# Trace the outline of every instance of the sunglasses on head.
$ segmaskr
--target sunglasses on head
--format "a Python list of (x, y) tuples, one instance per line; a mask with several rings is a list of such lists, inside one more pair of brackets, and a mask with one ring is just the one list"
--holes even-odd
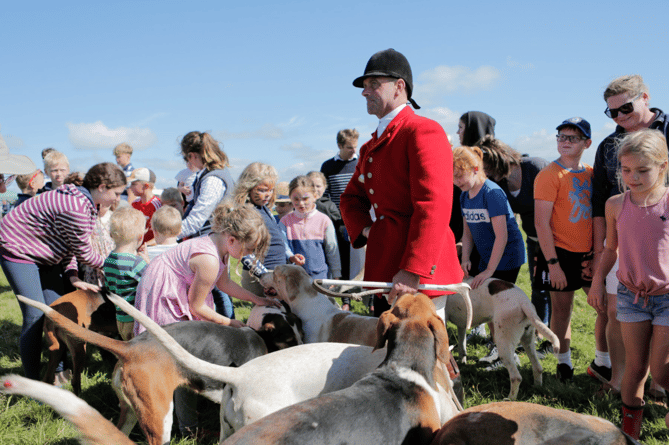
[(619, 113), (628, 114), (634, 111), (634, 106), (633, 102), (639, 98), (643, 94), (641, 93), (635, 97), (628, 102), (617, 108), (610, 109), (608, 106), (605, 111), (606, 116), (613, 119), (617, 117)]

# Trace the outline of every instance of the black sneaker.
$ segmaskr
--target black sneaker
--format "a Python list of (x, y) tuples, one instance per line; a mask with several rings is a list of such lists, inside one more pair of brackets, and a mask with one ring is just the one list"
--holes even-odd
[(564, 383), (573, 381), (573, 373), (574, 371), (572, 367), (565, 363), (562, 363), (557, 365), (556, 375), (559, 380)]
[[(501, 359), (498, 358), (485, 368), (483, 369), (486, 371), (490, 371), (505, 367)], [(517, 354), (514, 353), (514, 360), (516, 364), (516, 366), (520, 366), (521, 364), (520, 360)]]
[(594, 359), (589, 366), (587, 370), (587, 374), (603, 383), (607, 383), (610, 381), (612, 372), (610, 367), (600, 366), (596, 365)]
[(553, 353), (553, 347), (551, 343), (547, 340), (544, 340), (540, 345), (538, 349), (537, 350), (537, 355), (539, 359), (543, 359), (548, 355)]

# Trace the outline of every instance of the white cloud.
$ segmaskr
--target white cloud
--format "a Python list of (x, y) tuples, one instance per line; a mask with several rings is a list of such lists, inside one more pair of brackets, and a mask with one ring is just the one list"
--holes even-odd
[(534, 157), (541, 157), (548, 160), (554, 160), (557, 156), (557, 149), (554, 131), (547, 131), (546, 129), (542, 129), (527, 136), (522, 136), (517, 139), (512, 146), (519, 152), (523, 154), (528, 154)]
[(272, 140), (281, 139), (285, 136), (283, 130), (278, 126), (271, 124), (266, 124), (258, 129), (250, 131), (240, 132), (229, 132), (223, 131), (215, 133), (215, 137), (220, 140), (249, 139), (257, 139)]
[[(450, 109), (445, 107), (435, 107), (433, 108), (421, 108), (417, 113), (421, 115), (437, 121), (444, 129), (450, 138), (456, 136), (459, 119), (461, 113), (457, 113)], [(452, 145), (455, 140), (451, 140)]]
[(521, 63), (515, 60), (514, 60), (509, 56), (508, 55), (506, 61), (508, 67), (522, 69), (520, 70), (525, 70), (534, 69), (535, 67), (533, 63), (529, 62), (525, 63)]
[(483, 90), (490, 90), (496, 85), (501, 75), (501, 71), (492, 66), (485, 65), (475, 69), (463, 66), (445, 66), (441, 65), (420, 74), (417, 79), (413, 96), (420, 97), (423, 101), (427, 101), (422, 98), (431, 98), (457, 92), (471, 93)]
[(78, 124), (68, 123), (66, 125), (69, 131), (68, 138), (75, 148), (82, 149), (109, 149), (121, 143), (125, 142), (132, 146), (134, 150), (141, 151), (151, 146), (156, 143), (157, 138), (153, 131), (149, 128), (129, 127), (119, 127), (112, 130), (100, 121), (92, 123), (82, 123)]

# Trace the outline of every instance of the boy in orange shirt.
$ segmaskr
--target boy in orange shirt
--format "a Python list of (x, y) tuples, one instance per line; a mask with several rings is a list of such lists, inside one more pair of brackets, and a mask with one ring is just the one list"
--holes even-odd
[(593, 241), (592, 212), (592, 167), (581, 163), (582, 153), (592, 144), (590, 124), (579, 116), (566, 120), (558, 126), (557, 146), (560, 157), (540, 171), (535, 180), (534, 190), (535, 204), (535, 224), (542, 254), (537, 259), (534, 279), (537, 286), (543, 286), (550, 291), (551, 303), (551, 329), (561, 341), (558, 355), (557, 377), (562, 381), (571, 381), (573, 377), (573, 368), (570, 351), (571, 329), (570, 323), (575, 290), (582, 288), (587, 292), (591, 281), (589, 268)]

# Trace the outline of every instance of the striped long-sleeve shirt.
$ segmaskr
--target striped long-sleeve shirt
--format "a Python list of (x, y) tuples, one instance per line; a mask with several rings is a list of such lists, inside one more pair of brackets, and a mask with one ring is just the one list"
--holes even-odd
[(78, 262), (102, 269), (104, 258), (92, 249), (90, 237), (95, 225), (97, 212), (89, 192), (84, 188), (71, 185), (64, 185), (55, 190), (43, 193), (27, 201), (7, 214), (2, 220), (0, 226), (0, 246), (16, 259), (43, 265), (55, 265), (65, 260), (69, 262), (66, 270), (76, 272)]

